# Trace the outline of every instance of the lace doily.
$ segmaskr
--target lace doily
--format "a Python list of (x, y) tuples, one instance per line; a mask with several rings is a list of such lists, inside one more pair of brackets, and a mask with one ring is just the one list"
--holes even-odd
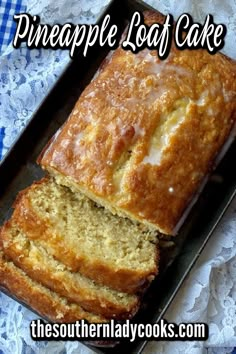
[[(15, 50), (10, 44), (6, 51), (0, 57), (0, 99), (1, 115), (0, 120), (1, 126), (5, 127), (5, 137), (3, 141), (3, 155), (6, 153), (20, 132), (24, 127), (46, 94), (53, 85), (58, 77), (69, 61), (69, 55), (67, 50), (28, 50), (23, 44), (19, 49)], [(26, 6), (26, 12), (40, 15), (41, 22), (51, 24), (55, 22), (60, 23), (70, 22), (75, 23), (94, 23), (109, 2), (109, 0), (80, 0), (79, 2), (75, 0), (60, 0), (56, 2), (52, 0), (30, 0), (25, 2)]]
[[(145, 354), (154, 353), (175, 354), (179, 353), (198, 354), (203, 353), (218, 354), (231, 353), (236, 344), (236, 207), (236, 198), (225, 216), (212, 236), (205, 249), (166, 314), (166, 319), (174, 322), (205, 321), (209, 324), (210, 334), (208, 341), (204, 342), (150, 342), (145, 350)], [(45, 95), (50, 89), (69, 60), (68, 51), (34, 50), (30, 51), (25, 48), (14, 50), (10, 45), (0, 58), (0, 98), (1, 112), (0, 121), (5, 130), (4, 148), (6, 152)], [(8, 354), (17, 353), (25, 353), (56, 354), (60, 353), (77, 354), (82, 353), (87, 354), (92, 352), (78, 342), (32, 342), (29, 331), (29, 321), (35, 318), (34, 314), (28, 310), (4, 295), (0, 293), (0, 353)], [(236, 30), (236, 0), (221, 1), (217, 0), (202, 0), (195, 2), (188, 0), (179, 1), (173, 0), (149, 0), (148, 3), (164, 13), (171, 13), (176, 17), (185, 11), (192, 14), (195, 20), (202, 22), (207, 13), (213, 14), (216, 23), (226, 23), (228, 30), (224, 52), (230, 56), (236, 58), (235, 34)], [(29, 0), (27, 5), (27, 12), (40, 15), (43, 22), (50, 23), (59, 22), (90, 23), (94, 22), (109, 0), (59, 0), (55, 2), (51, 0)]]

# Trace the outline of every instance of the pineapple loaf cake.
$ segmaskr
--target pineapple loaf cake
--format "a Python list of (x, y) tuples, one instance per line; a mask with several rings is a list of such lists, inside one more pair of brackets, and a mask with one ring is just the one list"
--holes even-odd
[[(135, 54), (120, 47), (109, 57), (79, 98), (70, 116), (62, 128), (52, 139), (38, 160), (42, 167), (54, 175), (58, 183), (69, 186), (73, 190), (80, 191), (115, 214), (132, 219), (164, 234), (175, 235), (184, 219), (185, 212), (205, 177), (212, 168), (216, 157), (233, 129), (236, 116), (236, 62), (221, 54), (210, 55), (205, 49), (191, 50), (178, 50), (173, 43), (170, 54), (164, 62), (158, 58), (155, 50), (145, 49)], [(146, 12), (145, 21), (148, 26), (161, 18), (154, 12)]]

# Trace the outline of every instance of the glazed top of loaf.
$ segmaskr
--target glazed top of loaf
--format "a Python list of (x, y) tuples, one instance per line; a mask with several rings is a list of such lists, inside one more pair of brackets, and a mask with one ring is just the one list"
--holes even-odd
[[(177, 50), (173, 44), (170, 54), (166, 60), (162, 61), (158, 59), (156, 51), (144, 49), (137, 54), (119, 48), (109, 55), (94, 78), (81, 95), (67, 121), (42, 154), (40, 160), (43, 167), (66, 177), (75, 186), (91, 198), (121, 215), (137, 220), (166, 234), (174, 234), (183, 214), (213, 163), (216, 157), (229, 135), (236, 118), (236, 63), (221, 54), (210, 55), (206, 50)], [(161, 20), (158, 14), (146, 13), (145, 20), (147, 24)]]

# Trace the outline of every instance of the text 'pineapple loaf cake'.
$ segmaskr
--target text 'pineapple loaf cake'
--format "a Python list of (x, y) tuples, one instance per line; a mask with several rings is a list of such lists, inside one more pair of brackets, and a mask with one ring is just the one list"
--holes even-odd
[[(111, 54), (79, 98), (68, 120), (47, 146), (38, 160), (42, 167), (55, 176), (58, 182), (71, 188), (82, 192), (114, 213), (145, 224), (148, 228), (156, 229), (165, 234), (175, 234), (183, 219), (184, 213), (200, 187), (204, 178), (211, 169), (218, 154), (228, 137), (234, 125), (236, 116), (236, 63), (222, 54), (211, 55), (205, 50), (177, 50), (173, 42), (168, 59), (162, 61), (158, 58), (156, 51), (145, 49), (136, 54), (120, 47)], [(159, 15), (148, 11), (145, 15), (145, 22), (149, 25), (160, 20)]]
[(107, 320), (101, 316), (96, 315), (86, 311), (83, 308), (76, 304), (68, 302), (66, 298), (60, 296), (56, 293), (43, 286), (29, 277), (19, 268), (15, 266), (13, 262), (7, 260), (1, 248), (1, 243), (0, 246), (0, 286), (7, 290), (11, 294), (17, 297), (21, 301), (38, 313), (43, 317), (55, 322), (70, 323), (83, 319), (89, 321), (87, 322), (96, 323), (107, 322)]
[[(78, 192), (73, 193), (69, 188), (56, 184), (52, 178), (44, 178), (20, 193), (15, 203), (12, 221), (27, 237), (35, 242), (57, 260), (64, 264), (72, 272), (78, 272), (100, 284), (116, 290), (132, 294), (139, 292), (143, 292), (158, 272), (158, 262), (159, 258), (158, 241), (155, 233), (147, 230), (127, 219), (115, 216), (85, 196)], [(131, 298), (130, 303), (135, 300)]]
[(61, 263), (57, 261), (41, 246), (32, 240), (29, 240), (20, 229), (9, 220), (2, 228), (0, 232), (0, 242), (2, 241), (4, 253), (14, 264), (20, 268), (29, 276), (33, 279), (41, 283), (50, 289), (65, 297), (70, 301), (79, 304), (87, 311), (98, 314), (110, 319), (112, 318), (119, 319), (133, 317), (139, 306), (139, 297), (135, 295), (131, 295), (113, 290), (113, 289), (99, 285), (90, 279), (83, 276), (79, 273), (72, 273)]

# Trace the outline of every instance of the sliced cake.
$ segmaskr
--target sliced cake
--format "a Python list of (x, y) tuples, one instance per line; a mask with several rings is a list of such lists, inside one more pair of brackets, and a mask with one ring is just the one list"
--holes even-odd
[(93, 323), (107, 322), (107, 320), (101, 316), (96, 315), (86, 311), (83, 308), (76, 304), (71, 303), (65, 298), (60, 296), (56, 293), (51, 291), (26, 275), (22, 270), (15, 266), (13, 262), (9, 262), (5, 257), (1, 249), (0, 251), (0, 286), (7, 290), (11, 294), (24, 303), (33, 309), (43, 317), (55, 322), (70, 323), (83, 319)]
[(7, 222), (0, 232), (0, 241), (3, 245), (4, 252), (8, 258), (12, 260), (14, 264), (23, 270), (33, 279), (37, 281), (71, 301), (80, 305), (86, 310), (103, 316), (110, 319), (111, 318), (119, 319), (132, 317), (138, 309), (139, 304), (139, 300), (138, 296), (119, 292), (104, 286), (97, 284), (90, 279), (83, 276), (79, 272), (74, 273), (69, 271), (66, 266), (54, 259), (37, 241), (29, 240), (19, 228), (11, 222)]
[(50, 254), (65, 265), (73, 272), (78, 272), (100, 284), (104, 285), (119, 291), (130, 293), (143, 292), (148, 285), (158, 272), (158, 261), (159, 255), (156, 234), (152, 232), (144, 230), (142, 226), (134, 223), (128, 219), (117, 217), (80, 193), (74, 193), (68, 188), (56, 184), (53, 179), (45, 178), (20, 193), (14, 206), (13, 221), (31, 240), (37, 241), (37, 245), (41, 245)]

